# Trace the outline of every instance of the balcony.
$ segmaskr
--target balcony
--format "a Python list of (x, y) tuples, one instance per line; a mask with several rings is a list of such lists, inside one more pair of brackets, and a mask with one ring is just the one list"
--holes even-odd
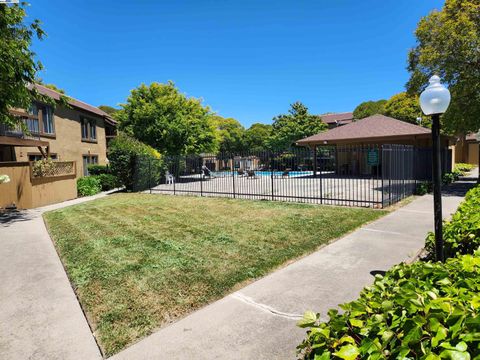
[(20, 117), (23, 124), (19, 124), (12, 127), (4, 124), (0, 124), (0, 145), (27, 146), (47, 146), (48, 142), (40, 140), (40, 124), (37, 116), (21, 112), (12, 110), (10, 112), (14, 115)]

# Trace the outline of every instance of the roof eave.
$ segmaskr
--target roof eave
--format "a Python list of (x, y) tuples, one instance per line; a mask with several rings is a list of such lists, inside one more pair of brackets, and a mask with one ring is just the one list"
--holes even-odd
[[(397, 135), (383, 136), (361, 137), (329, 139), (303, 139), (296, 142), (296, 144), (300, 146), (309, 145), (327, 145), (334, 144), (340, 142), (353, 142), (351, 141), (359, 142), (384, 140), (399, 139), (407, 138), (412, 137), (419, 137), (423, 138), (431, 136), (431, 133), (420, 133), (415, 134), (407, 134)], [(450, 136), (442, 135), (443, 136), (450, 138)]]

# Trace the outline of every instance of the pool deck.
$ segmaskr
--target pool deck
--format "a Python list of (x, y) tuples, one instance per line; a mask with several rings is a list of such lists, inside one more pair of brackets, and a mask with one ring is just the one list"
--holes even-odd
[[(324, 173), (322, 177), (304, 176), (287, 177), (277, 176), (257, 176), (253, 177), (241, 176), (225, 176), (202, 179), (199, 175), (193, 175), (182, 177), (177, 182), (168, 184), (161, 184), (152, 188), (152, 193), (157, 193), (181, 195), (193, 195), (258, 199), (259, 200), (277, 200), (321, 204), (368, 207), (381, 207), (382, 202), (388, 203), (388, 199), (390, 195), (382, 185), (382, 179), (368, 178), (335, 177)], [(412, 187), (415, 182), (411, 181)]]

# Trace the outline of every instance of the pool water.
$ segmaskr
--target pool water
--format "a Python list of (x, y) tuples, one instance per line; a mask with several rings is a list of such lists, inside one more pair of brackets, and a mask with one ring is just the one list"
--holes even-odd
[[(308, 176), (313, 175), (313, 171), (289, 171), (289, 177), (293, 177)], [(226, 171), (222, 172), (212, 172), (213, 175), (218, 177), (227, 176), (232, 176), (232, 172), (230, 171)], [(272, 176), (272, 172), (270, 171), (255, 171), (255, 175), (258, 176), (263, 176), (268, 177)], [(274, 177), (280, 177), (282, 176), (284, 172), (282, 171), (274, 171), (273, 174)], [(238, 176), (238, 172), (235, 172), (235, 175)], [(245, 173), (244, 177), (245, 175), (246, 177), (246, 171)]]

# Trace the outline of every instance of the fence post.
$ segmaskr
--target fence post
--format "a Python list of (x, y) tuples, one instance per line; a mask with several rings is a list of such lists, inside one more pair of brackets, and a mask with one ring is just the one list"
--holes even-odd
[[(323, 193), (322, 174), (322, 161), (320, 161), (319, 178), (320, 185), (319, 189), (320, 195), (320, 204), (323, 204)], [(315, 145), (314, 150), (314, 158), (315, 168), (314, 172), (316, 175), (317, 169), (317, 148)]]
[(385, 170), (384, 157), (384, 145), (381, 145), (381, 191), (381, 198), (382, 208), (384, 208), (384, 174)]
[(417, 181), (416, 162), (417, 153), (417, 149), (414, 145), (412, 152), (413, 150), (413, 157), (412, 166), (413, 170), (412, 173), (414, 180), (414, 184), (413, 193), (417, 192), (416, 191)]
[(401, 199), (405, 198), (406, 196), (405, 180), (406, 174), (406, 169), (407, 165), (406, 156), (407, 146), (409, 145), (404, 145), (402, 149), (402, 158), (401, 160), (403, 165), (402, 170), (403, 174), (402, 175), (402, 195)]
[(174, 157), (172, 172), (173, 172), (173, 192), (175, 196), (176, 194), (176, 185), (175, 185), (177, 180), (180, 176), (179, 171), (177, 173), (177, 162), (179, 165), (180, 158), (178, 157)]
[(236, 198), (235, 187), (235, 165), (234, 158), (235, 157), (231, 156), (232, 168), (231, 166), (232, 173), (232, 177), (233, 193), (233, 198)]
[(203, 169), (203, 160), (204, 159), (200, 158), (201, 160), (201, 164), (202, 164), (200, 168), (200, 189), (201, 197), (203, 197), (203, 182), (204, 178)]
[(148, 183), (149, 189), (149, 193), (152, 194), (151, 177), (152, 179), (151, 167), (151, 163), (152, 159), (151, 158), (147, 158), (149, 159), (149, 179)]
[(389, 205), (393, 204), (392, 203), (392, 190), (391, 186), (392, 170), (392, 161), (393, 155), (392, 157), (393, 148), (389, 155), (389, 180), (388, 178), (389, 186)]
[(271, 198), (273, 202), (274, 200), (274, 186), (273, 169), (273, 158), (271, 153), (269, 153), (270, 155), (270, 159), (271, 177)]

